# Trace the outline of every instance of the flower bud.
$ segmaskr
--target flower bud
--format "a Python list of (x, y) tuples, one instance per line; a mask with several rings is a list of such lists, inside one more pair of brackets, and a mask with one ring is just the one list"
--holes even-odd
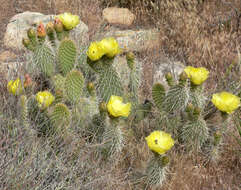
[(192, 112), (194, 108), (192, 104), (190, 103), (189, 103), (186, 108), (186, 112)]
[(105, 102), (101, 102), (99, 105), (99, 108), (100, 112), (106, 112), (107, 111), (107, 107)]
[(169, 73), (166, 73), (165, 77), (169, 86), (173, 86), (174, 84), (173, 80), (173, 76), (172, 76), (171, 72), (167, 72)]
[(90, 81), (87, 85), (87, 89), (90, 94), (92, 93), (95, 88), (94, 84), (91, 82)]
[(181, 82), (182, 81), (186, 81), (188, 77), (186, 73), (184, 72), (182, 72), (179, 77), (180, 77)]
[(24, 46), (28, 49), (29, 49), (30, 44), (31, 46), (31, 41), (27, 38), (23, 38), (22, 42)]
[(174, 79), (173, 78), (172, 74), (169, 72), (167, 73), (166, 73), (165, 77), (167, 81)]
[(126, 55), (127, 63), (130, 69), (133, 69), (134, 67), (134, 62), (135, 56), (133, 52), (128, 52)]
[(36, 37), (36, 33), (34, 29), (33, 28), (29, 28), (31, 29), (28, 29), (27, 34), (29, 39), (32, 39)]
[(197, 107), (195, 107), (193, 113), (194, 115), (199, 116), (201, 112), (201, 108)]
[(63, 32), (63, 24), (60, 19), (56, 17), (54, 21), (54, 28), (57, 33), (59, 33)]
[(45, 38), (46, 37), (46, 33), (45, 28), (42, 22), (40, 22), (39, 26), (37, 28), (37, 36), (40, 38)]
[(49, 22), (48, 24), (47, 22), (46, 29), (47, 35), (53, 34), (54, 32), (54, 26), (53, 22)]

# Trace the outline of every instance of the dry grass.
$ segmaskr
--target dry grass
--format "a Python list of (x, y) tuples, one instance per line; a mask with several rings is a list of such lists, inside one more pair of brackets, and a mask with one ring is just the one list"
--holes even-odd
[[(1, 124), (0, 135), (0, 189), (6, 190), (29, 189), (81, 189), (105, 189), (109, 190), (116, 189), (120, 190), (135, 189), (142, 189), (132, 185), (131, 175), (134, 170), (142, 171), (151, 155), (143, 138), (155, 127), (143, 122), (139, 129), (141, 136), (140, 140), (132, 139), (128, 142), (123, 153), (109, 162), (105, 162), (96, 155), (96, 149), (101, 145), (97, 144), (91, 144), (83, 137), (78, 129), (73, 128), (70, 134), (57, 135), (56, 137), (48, 139), (42, 137), (38, 137), (35, 131), (20, 127), (18, 119), (18, 101), (8, 96), (6, 86), (7, 82), (0, 77), (0, 120)], [(159, 50), (140, 55), (150, 62), (159, 61), (164, 55), (189, 65), (204, 66), (212, 70), (214, 79), (234, 60), (241, 43), (241, 0), (234, 0), (230, 3), (219, 0), (191, 0), (175, 1), (167, 0), (163, 1), (153, 0), (124, 0), (120, 1), (112, 0), (66, 0), (36, 1), (30, 0), (9, 2), (1, 0), (0, 22), (5, 24), (1, 29), (1, 40), (9, 18), (19, 12), (28, 11), (36, 11), (48, 14), (58, 13), (68, 11), (80, 15), (81, 19), (89, 26), (90, 36), (94, 35), (100, 29), (101, 21), (101, 10), (107, 6), (117, 6), (129, 8), (137, 17), (133, 28), (141, 28), (158, 27), (163, 34), (160, 38), (163, 45)], [(237, 190), (241, 188), (240, 181), (241, 162), (240, 157), (240, 148), (233, 137), (234, 129), (230, 127), (229, 134), (225, 137), (224, 146), (218, 162), (205, 165), (204, 156), (188, 156), (176, 151), (169, 153), (172, 159), (169, 178), (162, 189), (179, 190), (215, 190), (228, 189)], [(146, 79), (151, 84), (151, 68), (147, 68)], [(145, 94), (149, 92), (148, 87)]]

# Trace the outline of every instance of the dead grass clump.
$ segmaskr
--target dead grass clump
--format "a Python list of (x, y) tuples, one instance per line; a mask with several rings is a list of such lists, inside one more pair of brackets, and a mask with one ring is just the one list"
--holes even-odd
[(158, 27), (162, 31), (164, 31), (163, 44), (163, 48), (171, 57), (176, 57), (180, 60), (184, 60), (188, 64), (199, 66), (205, 66), (217, 72), (223, 71), (223, 69), (233, 61), (235, 54), (237, 54), (237, 46), (241, 41), (240, 34), (241, 24), (240, 1), (236, 0), (228, 3), (223, 1), (201, 1), (197, 0), (193, 1), (189, 0), (179, 1), (174, 1), (168, 0), (164, 1), (128, 0), (121, 1), (109, 0), (102, 0), (102, 6), (117, 6), (130, 8), (135, 14), (137, 16), (136, 25), (149, 27), (150, 25)]

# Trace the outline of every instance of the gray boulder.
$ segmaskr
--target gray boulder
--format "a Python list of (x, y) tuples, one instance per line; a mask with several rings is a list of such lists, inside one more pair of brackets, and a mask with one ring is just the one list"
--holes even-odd
[[(10, 19), (9, 23), (8, 23), (6, 31), (4, 37), (4, 43), (5, 47), (14, 49), (18, 50), (22, 50), (24, 47), (22, 44), (22, 39), (27, 36), (26, 31), (30, 28), (35, 26), (39, 24), (40, 21), (42, 21), (44, 25), (48, 23), (49, 22), (54, 20), (55, 15), (45, 15), (41, 13), (35, 12), (25, 12), (16, 15)], [(80, 23), (76, 28), (71, 31), (71, 35), (72, 39), (76, 40), (78, 47), (80, 47), (83, 45), (87, 44), (89, 40), (88, 31), (88, 27), (81, 20)]]

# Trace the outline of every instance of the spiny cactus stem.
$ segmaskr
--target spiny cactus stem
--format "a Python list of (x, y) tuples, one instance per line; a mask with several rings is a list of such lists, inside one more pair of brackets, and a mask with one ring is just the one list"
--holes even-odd
[(167, 82), (170, 87), (175, 85), (172, 74), (169, 72), (165, 75), (165, 77)]

